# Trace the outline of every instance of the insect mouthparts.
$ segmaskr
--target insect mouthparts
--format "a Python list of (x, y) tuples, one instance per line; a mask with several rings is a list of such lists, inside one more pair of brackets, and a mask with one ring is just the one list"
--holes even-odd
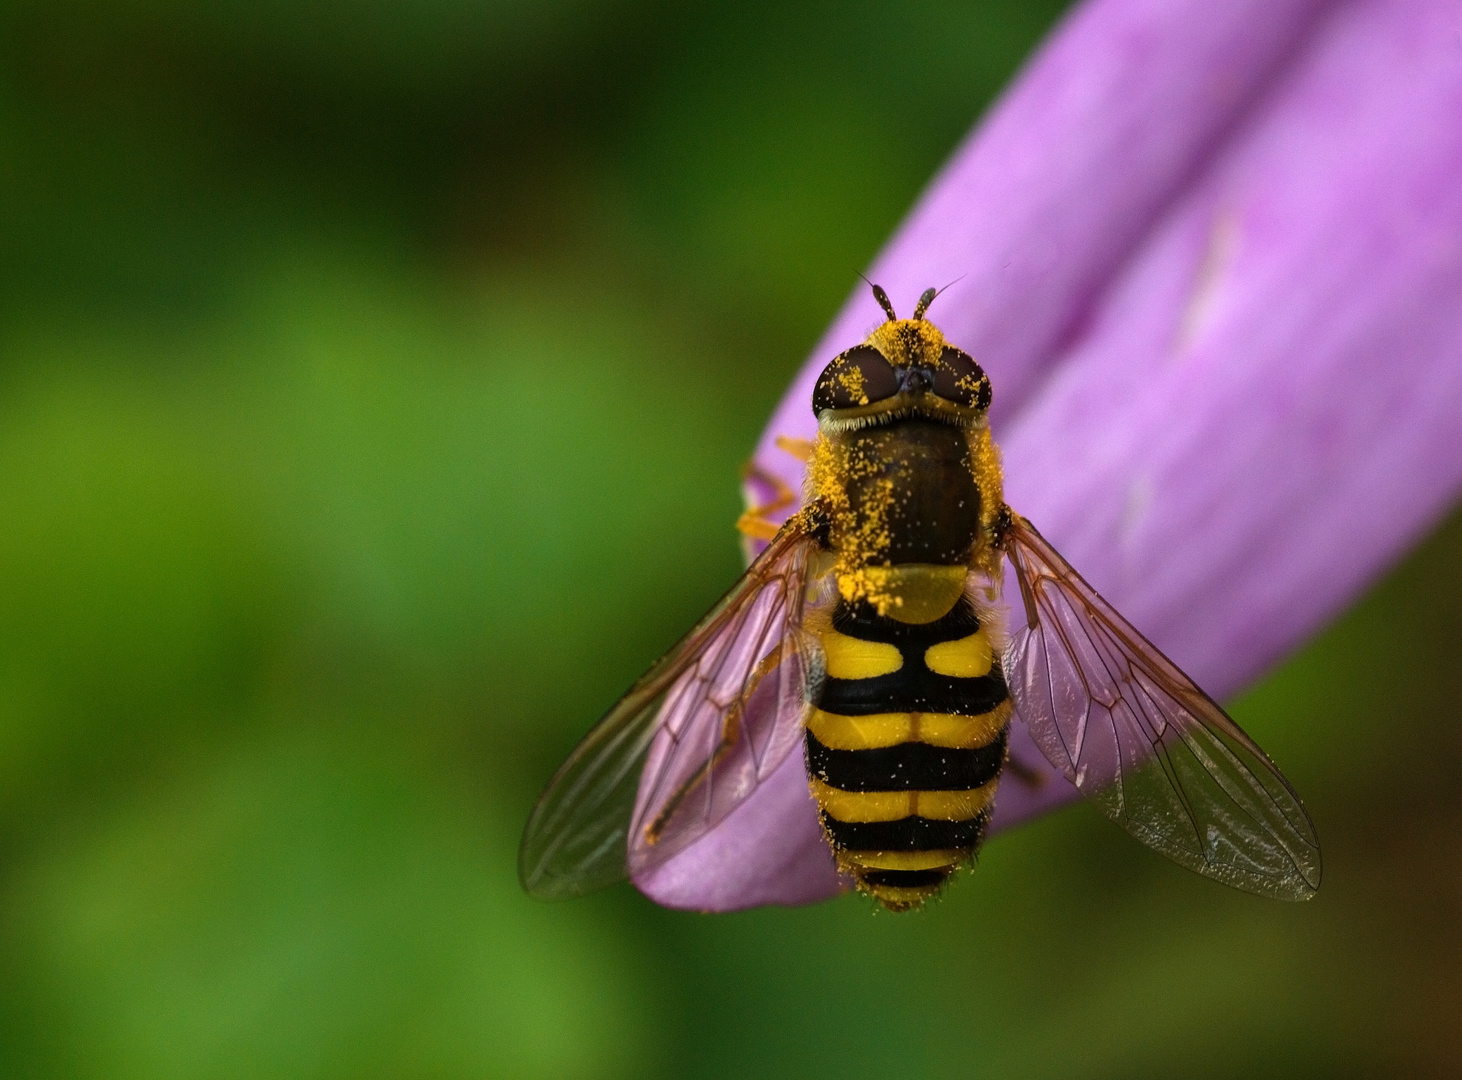
[(911, 394), (921, 394), (932, 388), (933, 382), (931, 375), (926, 369), (911, 366), (904, 375), (903, 384), (904, 391)]

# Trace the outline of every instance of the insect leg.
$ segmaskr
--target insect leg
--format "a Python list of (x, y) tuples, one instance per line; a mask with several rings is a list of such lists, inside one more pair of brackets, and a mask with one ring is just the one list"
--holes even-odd
[(776, 446), (796, 459), (805, 463), (810, 460), (814, 452), (815, 445), (814, 441), (783, 436), (777, 436), (774, 441)]
[(1025, 569), (1023, 557), (1018, 546), (1011, 540), (1015, 517), (1008, 504), (1001, 508), (995, 527), (995, 546), (1002, 550), (1015, 568), (1027, 618), (1028, 629), (1035, 630), (1039, 623), (1037, 600)]
[(1048, 775), (1036, 767), (1025, 762), (1015, 755), (1010, 753), (1005, 764), (1005, 771), (1024, 786), (1033, 790), (1038, 790), (1044, 786), (1048, 779)]
[(780, 525), (770, 520), (768, 515), (792, 505), (797, 499), (792, 489), (777, 477), (760, 468), (755, 463), (749, 462), (742, 469), (743, 481), (756, 480), (771, 488), (774, 493), (772, 501), (752, 507), (743, 513), (735, 525), (740, 532), (754, 540), (770, 541), (780, 529)]

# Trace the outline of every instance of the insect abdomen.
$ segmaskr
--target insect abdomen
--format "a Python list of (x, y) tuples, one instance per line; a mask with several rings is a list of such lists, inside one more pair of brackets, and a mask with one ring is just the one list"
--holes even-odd
[(974, 853), (981, 841), (1005, 759), (1010, 707), (1005, 681), (987, 635), (969, 601), (961, 595), (951, 611), (927, 623), (910, 623), (879, 615), (869, 604), (840, 602), (822, 637), (828, 673), (805, 733), (808, 771), (824, 828), (842, 869), (852, 875), (860, 888), (894, 910), (912, 907), (937, 891), (954, 869)]

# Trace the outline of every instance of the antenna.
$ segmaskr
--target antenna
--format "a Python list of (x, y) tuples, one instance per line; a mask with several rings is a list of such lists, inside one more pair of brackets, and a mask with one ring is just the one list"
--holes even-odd
[(873, 294), (880, 306), (886, 314), (889, 321), (898, 321), (890, 300), (885, 290), (880, 286), (871, 282), (863, 273), (858, 273), (859, 277), (870, 286)]
[(884, 289), (879, 285), (869, 282), (875, 299), (886, 314), (889, 321), (897, 321), (897, 317), (890, 300)]
[(922, 318), (930, 305), (937, 296), (962, 279), (966, 275), (962, 275), (938, 290), (932, 288), (926, 289), (919, 299), (913, 318), (917, 320)]

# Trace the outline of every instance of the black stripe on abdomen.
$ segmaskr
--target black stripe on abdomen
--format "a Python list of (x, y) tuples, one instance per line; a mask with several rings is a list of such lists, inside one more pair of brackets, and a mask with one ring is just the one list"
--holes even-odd
[(851, 851), (929, 851), (947, 849), (970, 849), (978, 846), (990, 817), (987, 810), (973, 818), (962, 821), (934, 820), (913, 816), (891, 821), (863, 822), (842, 822), (823, 814), (822, 822), (828, 834), (837, 845)]
[(877, 888), (905, 888), (927, 890), (941, 885), (949, 876), (952, 868), (943, 868), (924, 870), (870, 870), (863, 873), (862, 878), (867, 885)]
[(886, 675), (860, 679), (825, 678), (818, 704), (825, 711), (847, 716), (861, 716), (893, 712), (930, 712), (976, 716), (989, 712), (1007, 699), (1008, 689), (998, 664), (994, 664), (988, 674), (976, 677), (957, 677), (935, 674), (925, 666), (922, 653), (904, 654), (905, 664), (901, 669)]
[(999, 775), (1005, 761), (1008, 724), (993, 742), (975, 749), (953, 749), (917, 742), (910, 742), (882, 748), (858, 750), (835, 750), (824, 745), (808, 730), (805, 735), (809, 772), (830, 786), (847, 792), (970, 790), (984, 786)]
[(981, 623), (974, 608), (967, 598), (962, 597), (948, 613), (933, 622), (925, 623), (902, 623), (892, 618), (879, 615), (865, 600), (854, 603), (839, 601), (832, 618), (833, 628), (846, 635), (863, 640), (886, 643), (921, 652), (930, 645), (965, 637), (979, 631)]

